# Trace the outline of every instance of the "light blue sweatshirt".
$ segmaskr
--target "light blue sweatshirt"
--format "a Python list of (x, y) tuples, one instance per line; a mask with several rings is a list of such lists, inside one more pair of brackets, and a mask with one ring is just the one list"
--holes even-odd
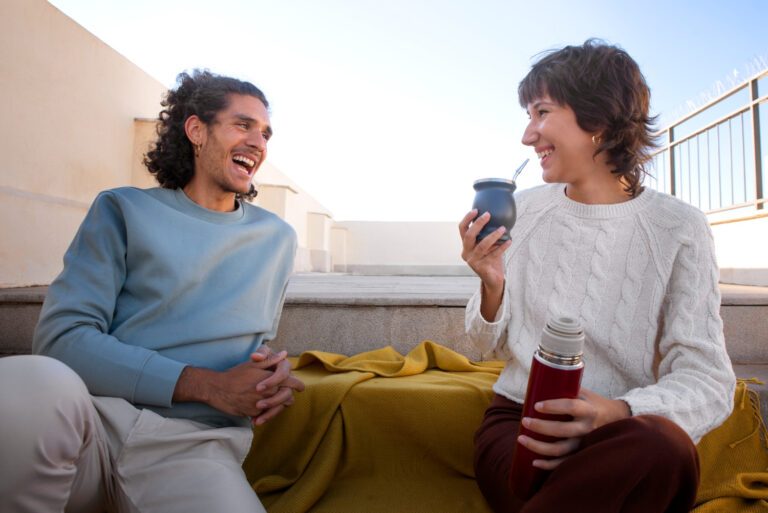
[(190, 418), (216, 426), (248, 424), (248, 419), (231, 416), (201, 403), (172, 403), (172, 397), (180, 372), (187, 365), (222, 371), (248, 360), (251, 352), (275, 336), (296, 249), (296, 235), (292, 228), (273, 213), (241, 201), (236, 211), (224, 213), (208, 210), (191, 201), (181, 190), (121, 188), (103, 192), (97, 197), (65, 255), (63, 271), (50, 286), (34, 336), (33, 351), (55, 357), (70, 366), (82, 377), (92, 395), (122, 397), (140, 407), (147, 407), (165, 416)]

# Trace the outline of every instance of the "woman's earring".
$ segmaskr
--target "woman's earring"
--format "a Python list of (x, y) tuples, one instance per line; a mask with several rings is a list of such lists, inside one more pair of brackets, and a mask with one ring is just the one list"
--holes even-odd
[[(201, 152), (202, 144), (200, 143), (193, 143), (194, 153), (195, 157), (199, 157)], [(594, 137), (593, 140), (594, 142)]]
[(597, 146), (598, 145), (602, 142), (600, 137), (593, 134), (592, 139), (593, 144)]

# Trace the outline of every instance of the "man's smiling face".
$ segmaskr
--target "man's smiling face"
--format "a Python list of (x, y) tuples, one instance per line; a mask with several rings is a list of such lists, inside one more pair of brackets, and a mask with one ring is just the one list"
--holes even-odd
[(195, 167), (194, 180), (202, 183), (218, 192), (247, 194), (250, 188), (252, 177), (266, 158), (268, 141), (272, 134), (269, 117), (267, 109), (259, 99), (249, 95), (231, 94), (229, 106), (218, 113), (212, 122), (207, 126)]

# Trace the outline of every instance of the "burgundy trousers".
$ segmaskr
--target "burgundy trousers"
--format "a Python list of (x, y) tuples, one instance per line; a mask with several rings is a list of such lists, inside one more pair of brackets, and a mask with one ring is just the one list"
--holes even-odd
[(486, 411), (483, 422), (475, 435), (475, 472), (478, 485), (489, 504), (495, 512), (553, 513), (562, 511), (599, 513), (622, 512), (688, 512), (694, 506), (699, 480), (699, 462), (695, 445), (685, 432), (673, 422), (657, 415), (644, 415), (627, 418), (598, 428), (583, 438), (579, 449), (553, 470), (539, 491), (525, 503), (512, 495), (508, 481), (523, 406), (497, 394)]

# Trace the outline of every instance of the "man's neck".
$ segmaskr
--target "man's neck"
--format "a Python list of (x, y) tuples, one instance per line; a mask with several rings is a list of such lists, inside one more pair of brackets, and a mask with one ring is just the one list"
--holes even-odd
[(236, 193), (221, 191), (214, 191), (208, 188), (195, 187), (194, 182), (191, 182), (183, 188), (183, 191), (190, 200), (207, 209), (222, 212), (229, 212), (233, 211), (237, 208)]

